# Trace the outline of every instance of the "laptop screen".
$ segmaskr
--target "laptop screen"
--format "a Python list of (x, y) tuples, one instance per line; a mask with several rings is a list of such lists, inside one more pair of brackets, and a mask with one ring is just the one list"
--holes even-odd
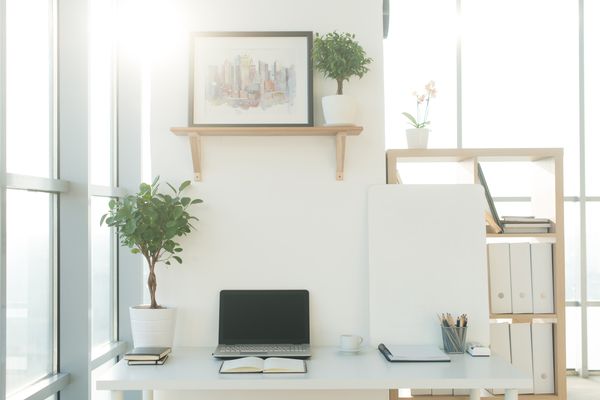
[(221, 290), (220, 295), (219, 324), (219, 344), (280, 344), (284, 343), (297, 344), (309, 343), (309, 299), (307, 290)]

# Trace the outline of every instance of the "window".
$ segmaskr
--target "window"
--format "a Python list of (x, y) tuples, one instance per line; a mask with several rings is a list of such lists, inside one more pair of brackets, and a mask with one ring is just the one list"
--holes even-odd
[(0, 206), (4, 208), (6, 236), (0, 244), (6, 251), (6, 258), (2, 264), (6, 267), (6, 373), (6, 395), (17, 392), (57, 372), (56, 335), (57, 330), (56, 251), (57, 226), (56, 222), (57, 194), (60, 190), (55, 179), (55, 89), (54, 1), (45, 0), (5, 0), (5, 56), (2, 70), (5, 74), (5, 90), (0, 94), (6, 107), (6, 117), (0, 129), (6, 144), (3, 154), (7, 173), (11, 175), (10, 183), (2, 189), (5, 201)]
[(92, 354), (97, 356), (108, 343), (116, 340), (115, 312), (115, 293), (116, 237), (113, 230), (99, 223), (102, 215), (107, 212), (109, 198), (104, 196), (113, 190), (116, 182), (115, 110), (114, 33), (115, 1), (93, 0), (90, 4), (89, 12), (90, 18), (89, 77), (90, 81), (89, 92), (89, 180), (91, 185), (90, 214), (91, 241), (90, 245), (92, 266)]
[(6, 190), (6, 211), (7, 295), (7, 393), (10, 394), (49, 375), (54, 372), (54, 306), (55, 302), (53, 270), (55, 228), (53, 223), (54, 203), (54, 195), (20, 190)]
[(48, 178), (53, 177), (53, 145), (54, 125), (53, 108), (54, 104), (53, 81), (53, 67), (54, 51), (52, 29), (52, 2), (45, 0), (6, 0), (6, 145), (8, 150), (6, 154), (6, 173), (36, 176)]

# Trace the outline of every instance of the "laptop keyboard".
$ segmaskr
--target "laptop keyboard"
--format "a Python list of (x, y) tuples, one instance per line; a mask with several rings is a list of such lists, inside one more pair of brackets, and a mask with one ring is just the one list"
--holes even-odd
[(219, 350), (224, 353), (261, 353), (265, 352), (270, 353), (278, 352), (293, 353), (299, 353), (307, 351), (306, 345), (298, 344), (267, 345), (241, 344), (243, 345), (220, 345)]

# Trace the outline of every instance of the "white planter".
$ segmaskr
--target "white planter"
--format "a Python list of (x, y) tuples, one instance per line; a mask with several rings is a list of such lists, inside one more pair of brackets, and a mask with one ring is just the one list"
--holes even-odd
[(356, 115), (357, 106), (356, 101), (352, 96), (344, 95), (333, 95), (331, 96), (326, 96), (322, 98), (322, 103), (325, 121), (326, 125), (345, 125), (354, 124)]
[(134, 347), (172, 347), (176, 317), (176, 308), (170, 308), (150, 309), (148, 305), (130, 307), (130, 315), (132, 334)]
[(427, 148), (428, 138), (430, 130), (429, 128), (412, 128), (410, 129), (406, 129), (407, 145), (409, 149), (423, 148)]

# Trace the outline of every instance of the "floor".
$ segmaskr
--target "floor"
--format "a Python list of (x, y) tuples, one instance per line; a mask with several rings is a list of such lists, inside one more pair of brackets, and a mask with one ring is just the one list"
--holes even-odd
[(574, 376), (569, 376), (567, 379), (567, 384), (568, 400), (600, 400), (600, 376), (595, 376), (585, 379)]

